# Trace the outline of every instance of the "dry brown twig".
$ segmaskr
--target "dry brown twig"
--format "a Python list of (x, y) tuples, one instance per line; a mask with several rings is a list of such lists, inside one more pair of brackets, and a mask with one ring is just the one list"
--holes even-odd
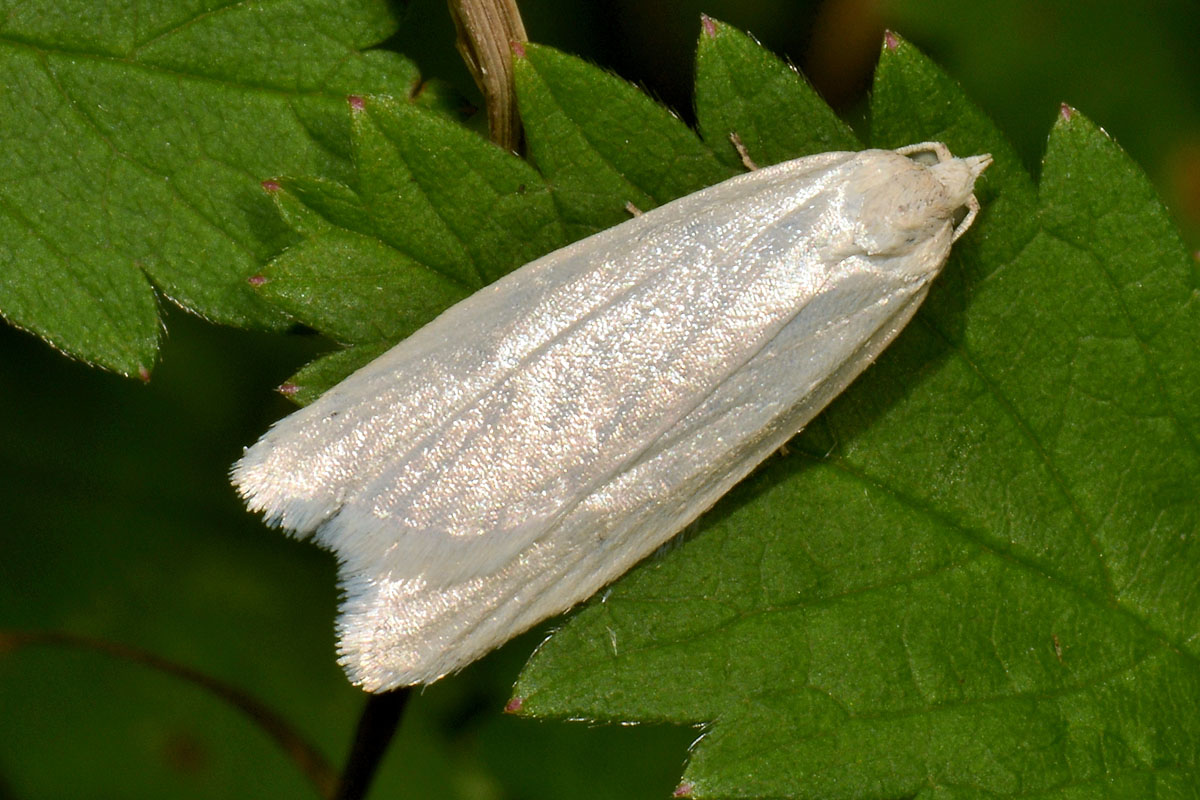
[(447, 0), (458, 34), (457, 47), (484, 97), (490, 138), (497, 144), (510, 151), (517, 151), (521, 143), (521, 125), (515, 98), (512, 61), (512, 43), (526, 43), (527, 37), (515, 0)]

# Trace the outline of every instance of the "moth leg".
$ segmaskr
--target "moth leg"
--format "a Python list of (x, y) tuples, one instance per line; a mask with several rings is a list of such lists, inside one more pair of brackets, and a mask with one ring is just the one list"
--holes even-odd
[(755, 171), (759, 168), (750, 156), (746, 147), (736, 132), (730, 132), (730, 138), (731, 142), (737, 151), (744, 165), (748, 171)]
[(971, 194), (966, 202), (967, 213), (961, 222), (955, 227), (952, 238), (952, 242), (958, 240), (970, 227), (978, 214), (980, 210), (980, 203), (974, 194)]
[(898, 148), (894, 151), (899, 154), (907, 156), (924, 153), (932, 153), (936, 156), (938, 163), (944, 162), (955, 158), (948, 148), (944, 143), (935, 141), (930, 141), (910, 145)]

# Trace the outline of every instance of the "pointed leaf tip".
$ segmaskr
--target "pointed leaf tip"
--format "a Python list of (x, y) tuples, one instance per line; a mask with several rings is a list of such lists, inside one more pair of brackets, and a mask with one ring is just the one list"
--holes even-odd
[(1063, 122), (1070, 122), (1075, 114), (1076, 113), (1075, 109), (1066, 103), (1060, 103), (1060, 117)]
[(510, 714), (516, 714), (520, 712), (525, 702), (525, 697), (517, 696), (509, 700), (504, 709), (504, 712)]
[(151, 375), (150, 371), (145, 366), (139, 365), (137, 371), (138, 378), (144, 383), (149, 383)]
[(269, 282), (269, 280), (265, 275), (257, 274), (248, 278), (247, 281), (251, 287), (257, 288)]
[(347, 98), (347, 102), (353, 111), (364, 111), (366, 103), (364, 97), (357, 95), (349, 95)]
[(298, 394), (301, 388), (298, 384), (289, 381), (280, 385), (276, 390), (280, 394), (289, 398), (293, 397)]
[[(728, 167), (741, 171), (751, 161), (762, 167), (808, 154), (860, 148), (858, 140), (793, 67), (764, 48), (749, 35), (710, 17), (703, 17), (696, 58), (696, 83), (694, 99), (699, 130), (706, 143)], [(734, 133), (742, 145), (730, 144)]]
[[(1027, 701), (1027, 687), (1060, 687), (1064, 669), (1079, 688), (1062, 701), (1069, 719), (1118, 718), (1138, 690), (1149, 699), (1170, 670), (1161, 660), (1149, 676), (1122, 672), (1117, 696), (1110, 678), (1159, 643), (1162, 604), (1166, 557), (1129, 597), (1156, 616), (1143, 635), (1127, 610), (1088, 599), (1120, 560), (1126, 577), (1147, 570), (1128, 543), (1160, 523), (1102, 526), (1104, 539), (1087, 520), (1108, 518), (1119, 480), (1129, 479), (1128, 453), (1156, 447), (1139, 487), (1121, 497), (1122, 510), (1158, 519), (1160, 498), (1188, 486), (1189, 459), (1157, 454), (1188, 449), (1145, 417), (1194, 399), (1185, 383), (1168, 396), (1149, 375), (1182, 379), (1191, 285), (1186, 271), (1146, 261), (1165, 225), (1139, 216), (1151, 193), (1109, 183), (1129, 172), (1083, 116), (1066, 106), (1039, 194), (1005, 140), (949, 77), (889, 30), (872, 102), (871, 129), (880, 147), (939, 137), (967, 153), (994, 152), (998, 163), (987, 180), (989, 227), (986, 247), (969, 242), (922, 313), (935, 335), (906, 349), (900, 341), (876, 371), (877, 386), (901, 386), (904, 398), (880, 418), (872, 388), (852, 390), (829, 413), (827, 436), (850, 430), (859, 443), (844, 458), (870, 476), (879, 502), (861, 502), (863, 482), (779, 458), (760, 483), (747, 485), (686, 546), (624, 578), (607, 598), (584, 609), (540, 649), (514, 692), (525, 697), (524, 713), (560, 716), (718, 721), (693, 749), (691, 765), (672, 796), (846, 796), (870, 781), (880, 796), (910, 796), (951, 774), (960, 779), (988, 755), (1028, 741), (1031, 729), (1053, 742), (1062, 723)], [(698, 81), (698, 117), (714, 150), (732, 130), (746, 137), (763, 95), (736, 106), (740, 86), (763, 87), (764, 80), (729, 81), (730, 64), (752, 77), (782, 72), (725, 45), (743, 40), (737, 30), (723, 26), (715, 42), (700, 36), (708, 70)], [(750, 595), (776, 615), (781, 603), (840, 597), (860, 587), (872, 595), (826, 611), (792, 642), (796, 617), (747, 625)], [(1001, 786), (1053, 786), (1072, 765), (1066, 748), (1057, 762), (1014, 758)], [(913, 494), (996, 531), (996, 545), (986, 545), (908, 502)], [(957, 446), (913, 447), (910, 429), (927, 423), (929, 409), (945, 409), (942, 430)], [(1007, 541), (1015, 490), (1023, 513), (1054, 528), (1024, 541)], [(888, 715), (903, 710), (903, 723), (846, 719), (842, 709), (874, 704)], [(832, 700), (774, 689), (801, 673)], [(972, 613), (980, 599), (1006, 611), (1002, 638), (989, 615)], [(810, 514), (823, 535), (799, 545), (800, 513)], [(918, 393), (904, 379), (919, 365), (937, 364)], [(931, 780), (926, 763), (942, 763), (959, 741), (971, 744)], [(916, 537), (887, 558), (891, 527)], [(1013, 549), (1038, 566), (1034, 577), (1006, 559)], [(751, 682), (730, 690), (729, 674), (762, 676), (760, 693)], [(888, 691), (894, 674), (918, 676), (903, 692)], [(702, 591), (680, 576), (721, 576)], [(989, 657), (1004, 640), (1004, 665), (997, 676)], [(1112, 471), (1095, 468), (1096, 455), (1114, 453)], [(1006, 476), (1028, 475), (1031, 465), (1042, 476), (1019, 486)], [(971, 353), (971, 360), (942, 357), (948, 345)], [(1177, 529), (1151, 543), (1167, 554)], [(986, 724), (974, 719), (977, 698), (986, 698)], [(581, 191), (595, 184), (594, 171), (579, 172)], [(1062, 495), (1040, 488), (1065, 476)], [(1022, 689), (1007, 690), (1007, 675), (1021, 675)], [(979, 459), (966, 474), (961, 451)], [(959, 630), (969, 630), (970, 643), (958, 649)], [(869, 564), (886, 565), (878, 575), (861, 572)], [(549, 161), (563, 136), (544, 147)], [(1117, 723), (1136, 731), (1141, 718)], [(947, 658), (970, 668), (946, 670)], [(898, 759), (858, 755), (899, 752)], [(1082, 334), (1104, 343), (1079, 345)], [(620, 635), (620, 657), (608, 644)], [(1176, 686), (1188, 686), (1186, 664)], [(905, 335), (923, 336), (921, 323)]]
[[(93, 19), (52, 14), (55, 3), (37, 2), (28, 19), (5, 18), (5, 33), (40, 44), (23, 52), (6, 52), (3, 118), (0, 122), (0, 191), (11, 209), (37, 197), (36, 231), (10, 227), (4, 234), (6, 269), (0, 292), (0, 316), (81, 361), (136, 379), (141, 365), (156, 369), (164, 308), (169, 302), (213, 323), (251, 329), (283, 331), (289, 323), (278, 309), (246, 289), (245, 276), (293, 240), (285, 225), (259, 197), (246, 176), (307, 174), (335, 179), (348, 175), (348, 133), (342, 101), (346, 95), (411, 86), (417, 68), (397, 54), (369, 50), (392, 34), (396, 22), (374, 2), (314, 0), (297, 13), (294, 3), (230, 4), (198, 25), (174, 28), (175, 4), (156, 4), (159, 23), (145, 23), (158, 32), (130, 50), (125, 22), (100, 15)], [(52, 54), (71, 41), (89, 56), (41, 63), (38, 46)], [(8, 110), (36, 107), (36, 115), (8, 114)], [(346, 34), (322, 36), (331, 23)]]
[(527, 55), (525, 46), (523, 42), (514, 40), (509, 43), (516, 58), (522, 59), (526, 58)]
[(263, 190), (269, 194), (273, 194), (279, 192), (282, 188), (280, 183), (276, 180), (272, 179), (262, 180), (261, 184), (260, 184)]

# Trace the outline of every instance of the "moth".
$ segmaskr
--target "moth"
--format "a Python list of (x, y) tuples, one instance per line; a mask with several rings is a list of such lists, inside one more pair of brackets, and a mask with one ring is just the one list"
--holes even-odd
[(987, 154), (957, 159), (939, 142), (897, 149), (821, 153), (750, 172), (663, 205), (527, 264), (451, 308), (304, 408), (276, 423), (234, 466), (231, 479), (251, 510), (300, 537), (308, 537), (337, 554), (345, 597), (337, 624), (340, 662), (351, 680), (371, 692), (434, 681), (594, 593), (671, 538), (804, 426), (876, 358), (914, 315), (953, 245), (980, 211), (973, 185), (992, 160)]

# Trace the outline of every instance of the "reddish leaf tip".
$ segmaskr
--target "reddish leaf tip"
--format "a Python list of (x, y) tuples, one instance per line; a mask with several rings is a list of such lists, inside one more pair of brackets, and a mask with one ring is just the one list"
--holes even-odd
[(145, 366), (139, 365), (137, 369), (137, 377), (144, 383), (149, 383), (151, 375), (150, 371)]
[(504, 708), (504, 712), (512, 714), (518, 713), (522, 708), (525, 701), (525, 698), (517, 696), (510, 699)]
[(280, 385), (276, 390), (278, 393), (286, 397), (291, 397), (296, 395), (300, 390), (300, 386), (290, 381), (288, 381)]
[(362, 96), (356, 95), (347, 95), (347, 101), (350, 107), (354, 111), (363, 111), (366, 105), (365, 100)]
[(261, 274), (257, 274), (247, 278), (249, 285), (256, 288), (265, 284), (270, 280), (267, 277)]
[(717, 34), (717, 29), (715, 21), (706, 14), (701, 13), (701, 21), (703, 33), (709, 38), (715, 38)]
[(515, 57), (520, 59), (526, 58), (527, 53), (523, 42), (514, 40), (509, 43)]
[(673, 792), (672, 797), (680, 798), (691, 797), (695, 787), (690, 783), (683, 783), (676, 787)]
[(1065, 122), (1070, 122), (1075, 114), (1075, 109), (1066, 103), (1061, 103), (1059, 112), (1061, 119)]
[(897, 50), (900, 44), (900, 39), (895, 33), (888, 29), (884, 34), (884, 47), (889, 51), (893, 51)]
[(266, 179), (261, 182), (261, 188), (269, 194), (273, 194), (281, 190), (281, 185), (276, 179)]

